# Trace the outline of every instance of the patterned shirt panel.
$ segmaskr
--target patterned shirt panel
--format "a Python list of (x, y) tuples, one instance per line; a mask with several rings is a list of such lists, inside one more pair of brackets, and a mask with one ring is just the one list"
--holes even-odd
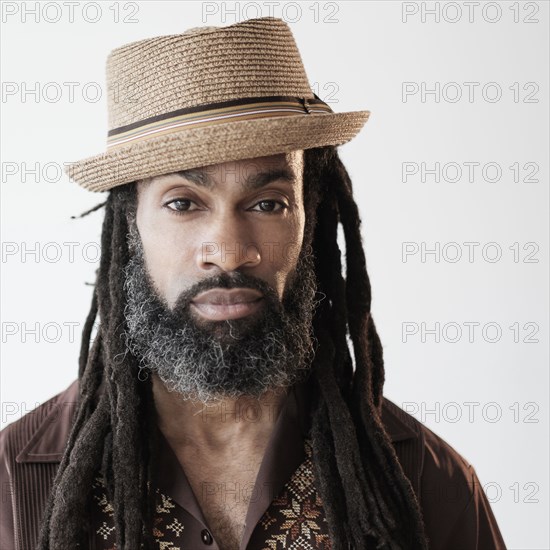
[[(332, 550), (323, 504), (315, 483), (312, 456), (311, 439), (304, 439), (305, 458), (264, 513), (257, 524), (246, 548), (250, 550)], [(156, 508), (154, 518), (153, 535), (159, 550), (195, 550), (201, 548), (212, 550), (223, 548), (223, 541), (215, 541), (209, 529), (167, 495), (156, 489)], [(116, 541), (113, 504), (108, 500), (104, 479), (98, 474), (93, 482), (92, 497), (92, 512), (95, 543), (98, 550), (117, 550)]]

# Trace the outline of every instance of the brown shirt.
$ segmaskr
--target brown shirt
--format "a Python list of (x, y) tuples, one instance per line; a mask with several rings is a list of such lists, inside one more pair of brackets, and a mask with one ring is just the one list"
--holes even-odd
[[(248, 494), (250, 498), (240, 549), (331, 549), (322, 500), (317, 490), (309, 434), (309, 394), (305, 383), (292, 388), (277, 419), (254, 485)], [(431, 550), (505, 550), (505, 546), (493, 513), (473, 467), (440, 437), (385, 398), (382, 418), (397, 455), (419, 498)], [(34, 550), (45, 503), (68, 436), (78, 396), (78, 380), (68, 388), (0, 432), (0, 480), (2, 487), (2, 511), (0, 519), (0, 550)], [(218, 549), (225, 542), (214, 539), (183, 469), (159, 429), (160, 456), (156, 489), (155, 534), (159, 549)], [(92, 527), (89, 548), (114, 549), (115, 534), (112, 519), (112, 509), (101, 476), (96, 476), (92, 490)], [(230, 499), (232, 487), (226, 487), (227, 495)]]
[[(207, 494), (219, 496), (221, 491), (229, 507), (242, 499), (249, 500), (244, 532), (239, 549), (255, 548), (312, 548), (329, 550), (331, 546), (322, 502), (314, 483), (311, 442), (308, 436), (310, 424), (308, 420), (308, 397), (304, 384), (299, 384), (291, 389), (277, 418), (254, 485), (245, 487), (229, 482), (203, 487)], [(210, 529), (186, 475), (174, 452), (160, 430), (158, 430), (160, 449), (157, 468), (156, 511), (154, 519), (154, 536), (159, 548), (219, 550), (225, 548), (226, 541), (217, 541)], [(107, 495), (104, 481), (98, 473), (93, 487), (92, 500), (93, 528), (95, 549), (114, 550), (116, 541), (112, 504)]]

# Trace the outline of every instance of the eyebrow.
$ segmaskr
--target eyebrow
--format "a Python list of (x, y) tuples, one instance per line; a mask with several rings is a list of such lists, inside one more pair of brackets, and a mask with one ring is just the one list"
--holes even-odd
[[(249, 175), (243, 183), (241, 188), (245, 191), (249, 191), (256, 190), (265, 186), (274, 181), (282, 180), (292, 184), (296, 184), (296, 176), (293, 171), (285, 168), (276, 169)], [(190, 169), (176, 172), (178, 175), (192, 182), (197, 185), (211, 190), (216, 184), (203, 169)]]

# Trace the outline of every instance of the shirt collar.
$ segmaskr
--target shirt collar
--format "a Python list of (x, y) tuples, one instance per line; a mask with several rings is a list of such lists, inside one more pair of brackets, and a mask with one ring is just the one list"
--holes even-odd
[[(70, 384), (67, 388), (29, 413), (36, 416), (35, 428), (30, 438), (16, 457), (17, 463), (51, 463), (60, 462), (67, 442), (79, 399), (79, 379)], [(384, 398), (382, 413), (382, 420), (392, 442), (397, 442), (417, 437), (413, 418), (388, 399)], [(310, 423), (308, 411), (310, 410), (309, 384), (306, 382), (295, 385), (295, 391), (289, 395), (294, 395), (294, 405), (287, 401), (288, 409), (287, 413), (295, 417), (293, 410), (294, 406), (298, 407), (299, 413), (300, 432), (303, 436), (308, 433)], [(284, 449), (283, 456), (291, 445), (276, 444), (278, 430), (274, 430), (272, 440), (273, 450)], [(282, 425), (287, 425), (286, 414), (279, 417), (282, 432)]]

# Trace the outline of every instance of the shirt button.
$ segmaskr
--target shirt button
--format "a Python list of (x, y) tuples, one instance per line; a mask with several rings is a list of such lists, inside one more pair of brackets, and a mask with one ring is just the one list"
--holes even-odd
[(210, 533), (207, 529), (203, 529), (201, 532), (201, 536), (202, 542), (206, 545), (211, 545), (213, 541), (212, 535)]

